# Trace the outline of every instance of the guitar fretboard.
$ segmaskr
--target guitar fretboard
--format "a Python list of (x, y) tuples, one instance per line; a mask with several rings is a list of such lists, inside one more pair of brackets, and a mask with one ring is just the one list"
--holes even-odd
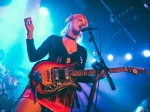
[[(86, 69), (88, 70), (76, 70), (72, 72), (72, 76), (85, 76), (89, 75), (96, 74), (96, 70), (90, 69)], [(121, 67), (117, 68), (109, 68), (109, 73), (113, 73), (122, 72), (127, 72), (128, 71), (126, 67)]]
[(87, 70), (76, 70), (72, 72), (72, 76), (85, 76), (89, 75), (96, 74), (96, 71), (94, 70), (89, 70), (91, 69)]
[(121, 67), (117, 68), (110, 68), (109, 71), (111, 73), (123, 72), (127, 72), (128, 71), (126, 67)]

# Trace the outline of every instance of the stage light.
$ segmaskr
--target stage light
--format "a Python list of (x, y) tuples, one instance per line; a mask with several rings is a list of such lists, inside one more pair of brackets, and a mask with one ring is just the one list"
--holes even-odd
[(133, 7), (131, 5), (130, 10), (133, 10)]
[(142, 0), (144, 7), (150, 11), (150, 4), (149, 0)]
[(53, 34), (53, 30), (51, 29), (53, 29), (53, 25), (54, 25), (52, 21), (52, 17), (50, 11), (51, 11), (49, 8), (49, 10), (45, 7), (40, 7), (39, 12), (37, 16), (37, 18), (35, 22), (36, 29), (35, 32), (35, 36), (39, 37), (36, 42), (38, 43), (36, 44), (40, 44), (42, 42), (40, 41), (44, 41), (50, 34)]
[(113, 55), (109, 54), (111, 55), (108, 55), (108, 60), (111, 60), (109, 61), (113, 60)]
[(97, 53), (94, 49), (93, 54), (94, 57), (95, 55), (96, 57)]
[(148, 5), (146, 4), (143, 5), (145, 6), (143, 7), (148, 8)]
[(119, 13), (118, 18), (121, 18), (121, 15)]
[(132, 59), (132, 55), (128, 53), (129, 54), (125, 54), (127, 55), (125, 56), (127, 60), (131, 60)]
[(39, 14), (42, 16), (47, 16), (48, 14), (48, 9), (44, 7), (41, 7), (39, 10)]
[(148, 50), (144, 50), (143, 55), (146, 57), (150, 57), (150, 51)]
[(122, 15), (125, 15), (125, 12), (122, 12)]
[(126, 13), (130, 12), (129, 11), (129, 9), (126, 9)]
[(96, 60), (94, 57), (92, 60), (92, 62), (93, 64)]

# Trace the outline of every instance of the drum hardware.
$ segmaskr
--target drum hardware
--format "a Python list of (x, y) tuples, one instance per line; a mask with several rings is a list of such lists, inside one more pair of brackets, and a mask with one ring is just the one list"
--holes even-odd
[(1, 80), (3, 81), (0, 81), (0, 111), (4, 111), (3, 110), (6, 112), (14, 105), (14, 101), (15, 95), (19, 92), (17, 92), (21, 85), (21, 83), (17, 80), (21, 77), (17, 77), (17, 75), (11, 75), (13, 76), (8, 75), (6, 76)]
[(12, 100), (15, 94), (13, 93), (18, 93), (14, 91), (18, 91), (20, 89), (21, 83), (20, 84), (19, 79), (23, 79), (23, 77), (19, 75), (13, 74), (11, 75), (7, 75), (1, 79), (0, 84), (0, 100), (4, 99), (7, 100)]
[(26, 74), (30, 73), (28, 72), (30, 71), (24, 68), (18, 67), (17, 69), (22, 72)]
[[(14, 103), (15, 95), (19, 94), (18, 93), (19, 88), (20, 90), (21, 84), (19, 81), (20, 79), (24, 79), (24, 77), (20, 75), (14, 74), (14, 70), (10, 73), (5, 67), (1, 66), (0, 67), (0, 112), (4, 110), (6, 112), (12, 107)], [(22, 68), (21, 70), (23, 70)], [(25, 70), (24, 71), (25, 73)]]

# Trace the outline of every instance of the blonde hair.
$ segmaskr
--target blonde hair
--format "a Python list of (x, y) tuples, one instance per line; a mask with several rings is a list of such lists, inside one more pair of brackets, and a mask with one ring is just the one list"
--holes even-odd
[[(70, 15), (70, 16), (66, 18), (65, 22), (67, 23), (65, 27), (64, 27), (60, 33), (61, 36), (65, 36), (67, 33), (69, 29), (70, 22), (76, 18), (80, 17), (84, 17), (87, 25), (88, 27), (88, 21), (86, 17), (84, 15), (80, 14), (72, 14), (74, 15)], [(82, 32), (81, 32), (78, 37), (78, 39), (81, 38), (83, 38), (83, 36)]]

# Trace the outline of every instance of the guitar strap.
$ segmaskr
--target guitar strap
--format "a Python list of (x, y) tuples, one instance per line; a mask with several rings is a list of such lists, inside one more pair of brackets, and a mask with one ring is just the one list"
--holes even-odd
[(75, 90), (75, 98), (76, 106), (79, 110), (80, 108), (80, 104), (79, 99)]

